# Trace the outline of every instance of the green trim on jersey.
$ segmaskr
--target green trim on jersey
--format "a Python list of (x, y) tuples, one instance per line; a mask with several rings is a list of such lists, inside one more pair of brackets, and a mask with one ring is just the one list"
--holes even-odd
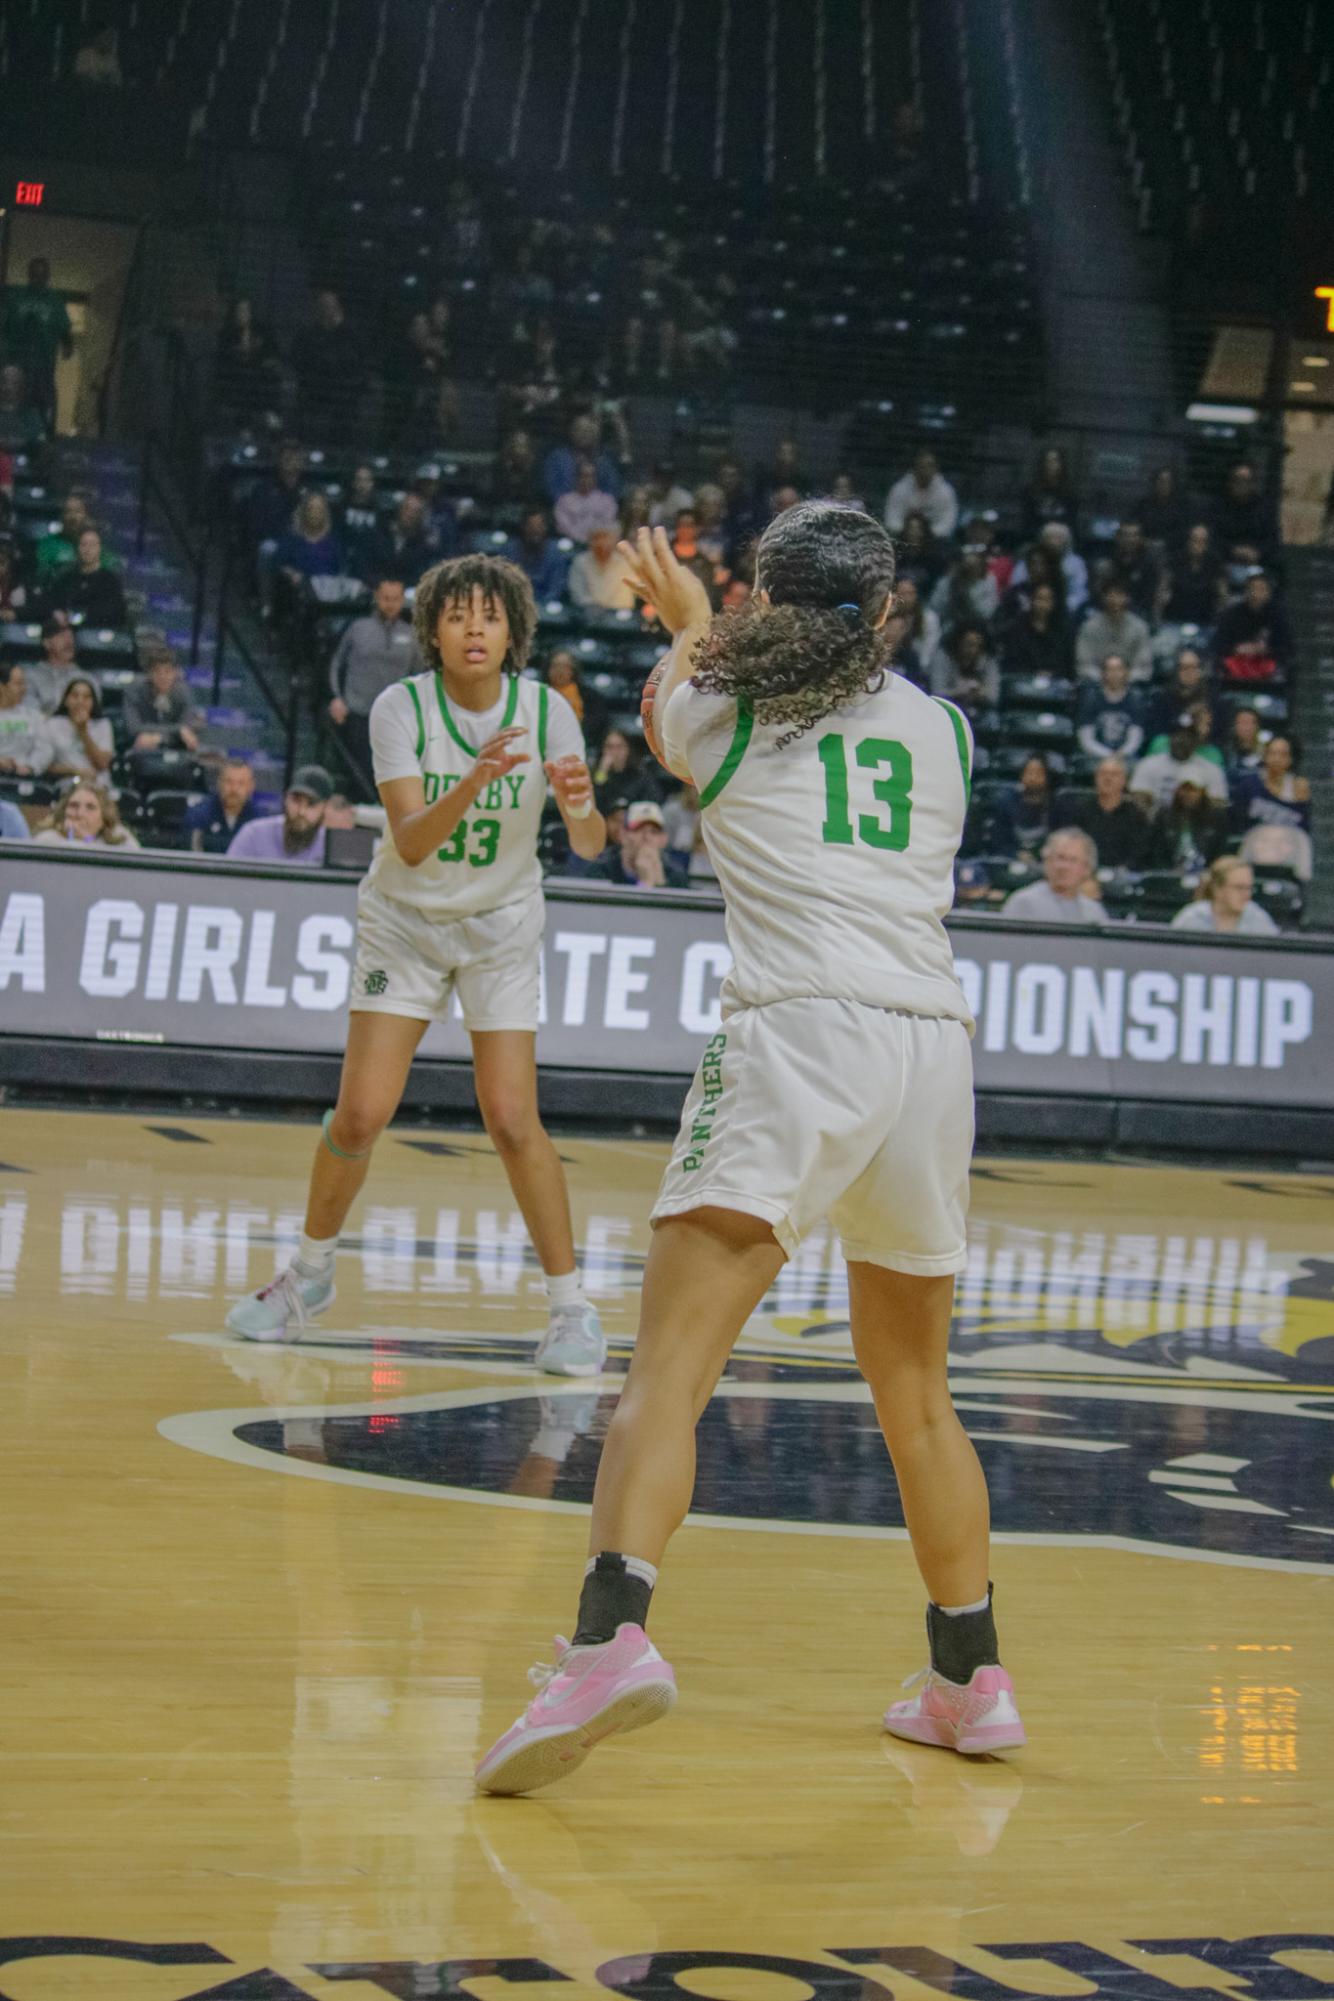
[(549, 687), (543, 683), (539, 688), (538, 737), (539, 759), (544, 761), (546, 757), (547, 745), (549, 702)]
[(409, 680), (405, 684), (411, 697), (417, 720), (417, 735), (416, 756), (420, 759), (424, 753), (426, 742), (426, 726), (420, 698), (413, 682)]
[(961, 712), (944, 697), (932, 697), (948, 715), (954, 732), (958, 757), (964, 785), (965, 803), (969, 803), (971, 790), (971, 764), (967, 726)]
[(717, 773), (700, 794), (700, 808), (705, 808), (713, 803), (734, 775), (743, 759), (751, 738), (754, 726), (754, 709), (748, 701), (739, 700), (734, 734), (723, 762)]
[[(448, 733), (468, 757), (476, 759), (477, 747), (470, 745), (459, 730), (453, 719), (444, 691), (443, 676), (437, 671), (435, 683), (440, 712)], [(505, 710), (499, 726), (499, 731), (511, 727), (517, 707), (519, 692), (519, 677), (513, 673), (509, 678), (509, 687)]]

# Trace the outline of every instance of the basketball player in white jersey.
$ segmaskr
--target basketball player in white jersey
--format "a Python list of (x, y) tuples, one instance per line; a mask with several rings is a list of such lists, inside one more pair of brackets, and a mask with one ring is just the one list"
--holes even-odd
[(544, 909), (536, 844), (549, 780), (576, 853), (592, 859), (605, 847), (605, 822), (596, 809), (578, 719), (564, 698), (520, 677), (537, 625), (536, 603), (523, 571), (499, 559), (474, 555), (438, 564), (418, 584), (414, 616), (418, 645), (432, 669), (386, 688), (372, 707), (370, 726), (375, 776), (390, 828), (360, 889), (348, 1043), (337, 1105), (325, 1118), (313, 1165), (305, 1224), (296, 1260), (267, 1285), (237, 1304), (227, 1318), (230, 1331), (255, 1340), (282, 1340), (300, 1332), (333, 1301), (337, 1239), (368, 1171), (374, 1144), (397, 1111), (418, 1044), (431, 1021), (443, 1019), (456, 992), (472, 1045), (477, 1099), (546, 1275), (550, 1320), (535, 1359), (550, 1374), (593, 1375), (603, 1368), (606, 1344), (576, 1267), (568, 1194), (559, 1158), (539, 1119), (535, 1049)]
[(643, 1631), (659, 1562), (691, 1503), (696, 1427), (742, 1328), (805, 1233), (826, 1215), (838, 1230), (848, 1265), (852, 1340), (892, 1457), (915, 1556), (927, 1590), (930, 1665), (884, 1719), (893, 1734), (971, 1754), (1025, 1742), (1011, 1683), (999, 1663), (988, 1576), (989, 1516), (985, 1476), (950, 1401), (946, 1370), (954, 1275), (963, 1268), (973, 1112), (969, 1014), (943, 926), (967, 803), (972, 745), (964, 716), (890, 672), (883, 629), (893, 603), (893, 544), (868, 514), (811, 501), (782, 513), (760, 540), (753, 604), (712, 621), (699, 583), (677, 563), (661, 530), (621, 548), (637, 584), (675, 636), (654, 709), (666, 763), (698, 789), (735, 960), (655, 1207), (636, 1349), (602, 1454), (592, 1512), (590, 1554), (572, 1643), (558, 1640), (555, 1666), (532, 1671), (541, 1692), (477, 1767), (489, 1792), (525, 1792), (568, 1774), (600, 1739), (657, 1719), (675, 1700), (674, 1676)]

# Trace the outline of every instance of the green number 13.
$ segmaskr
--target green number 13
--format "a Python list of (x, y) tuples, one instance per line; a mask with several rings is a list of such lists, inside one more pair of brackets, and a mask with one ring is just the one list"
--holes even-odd
[(874, 780), (870, 793), (888, 809), (887, 821), (882, 813), (860, 813), (855, 830), (849, 807), (848, 743), (840, 733), (828, 733), (818, 741), (818, 753), (824, 769), (826, 796), (826, 814), (821, 834), (826, 844), (852, 845), (855, 840), (887, 851), (902, 852), (909, 844), (912, 808), (913, 762), (911, 751), (902, 742), (872, 737), (860, 740), (855, 747), (855, 762), (860, 770), (877, 771), (888, 766), (888, 775)]

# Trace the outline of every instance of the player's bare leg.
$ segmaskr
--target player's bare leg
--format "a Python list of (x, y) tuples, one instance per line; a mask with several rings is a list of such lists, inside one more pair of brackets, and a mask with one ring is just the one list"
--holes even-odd
[(472, 1033), (475, 1088), (483, 1121), (502, 1163), (547, 1280), (550, 1309), (549, 1327), (535, 1358), (547, 1373), (578, 1376), (599, 1374), (605, 1362), (606, 1346), (597, 1314), (585, 1300), (576, 1260), (568, 1190), (560, 1157), (542, 1123), (539, 1110), (534, 1032), (521, 1030), (497, 1030)]
[(655, 1228), (645, 1268), (639, 1330), (627, 1380), (607, 1434), (598, 1472), (590, 1530), (590, 1557), (614, 1551), (656, 1568), (671, 1537), (688, 1511), (695, 1480), (697, 1423), (718, 1382), (737, 1337), (780, 1271), (785, 1258), (768, 1223), (737, 1211), (703, 1208), (665, 1219)]
[(954, 1277), (921, 1277), (858, 1261), (848, 1265), (852, 1343), (891, 1455), (913, 1551), (930, 1599), (927, 1619), (931, 1666), (916, 1694), (889, 1707), (884, 1723), (895, 1734), (972, 1753), (1010, 1748), (1026, 1741), (1009, 1680), (999, 1663), (989, 1581), (989, 1501), (982, 1466), (953, 1406), (948, 1384), (948, 1342), (954, 1290)]
[(313, 1161), (304, 1228), (297, 1256), (273, 1281), (237, 1303), (226, 1318), (228, 1330), (254, 1340), (283, 1341), (327, 1309), (334, 1299), (334, 1263), (338, 1236), (367, 1177), (374, 1146), (398, 1109), (416, 1050), (428, 1024), (411, 1018), (363, 1011), (352, 1012), (337, 1104), (326, 1116)]
[(570, 1774), (605, 1737), (642, 1727), (666, 1714), (676, 1699), (674, 1674), (647, 1637), (644, 1624), (659, 1559), (689, 1507), (695, 1476), (695, 1430), (739, 1332), (773, 1281), (784, 1258), (768, 1224), (737, 1211), (703, 1208), (663, 1220), (655, 1230), (646, 1266), (639, 1332), (627, 1382), (608, 1432), (597, 1479), (586, 1573), (574, 1642), (558, 1641), (554, 1665), (533, 1672), (542, 1690), (523, 1715), (494, 1745), (478, 1766), (478, 1783), (490, 1792), (528, 1792)]

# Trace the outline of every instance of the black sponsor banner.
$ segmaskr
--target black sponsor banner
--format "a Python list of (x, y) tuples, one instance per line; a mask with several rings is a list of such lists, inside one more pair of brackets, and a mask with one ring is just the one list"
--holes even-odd
[[(355, 939), (356, 883), (336, 875), (141, 858), (87, 858), (9, 847), (0, 861), (0, 1033), (250, 1051), (337, 1054), (343, 1046)], [(959, 975), (979, 1023), (973, 1054), (980, 1089), (1329, 1109), (1334, 1103), (1334, 950), (1311, 941), (1245, 942), (1178, 936), (1155, 928), (1114, 927), (1097, 933), (1005, 924), (995, 919), (951, 923)], [(539, 1054), (546, 1067), (689, 1076), (718, 1025), (720, 987), (730, 962), (720, 905), (712, 899), (603, 892), (571, 883), (549, 886)], [(442, 1058), (467, 1055), (466, 1037), (456, 1017), (429, 1030), (423, 1053)], [(392, 990), (393, 968), (374, 968)]]

